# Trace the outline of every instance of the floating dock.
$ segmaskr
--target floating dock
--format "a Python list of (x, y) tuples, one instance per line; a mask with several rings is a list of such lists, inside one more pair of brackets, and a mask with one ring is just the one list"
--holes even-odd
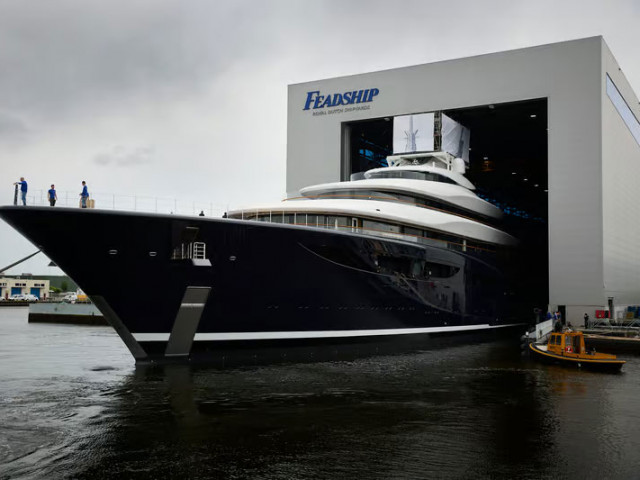
[(94, 304), (90, 303), (33, 303), (29, 305), (28, 323), (57, 323), (72, 324), (95, 325), (109, 325), (102, 314)]

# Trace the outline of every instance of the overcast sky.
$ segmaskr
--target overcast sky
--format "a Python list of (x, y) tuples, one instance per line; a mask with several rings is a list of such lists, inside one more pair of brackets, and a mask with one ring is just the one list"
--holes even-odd
[[(13, 202), (13, 182), (25, 175), (35, 196), (54, 182), (60, 195), (76, 199), (84, 178), (92, 193), (158, 197), (221, 207), (281, 199), (285, 194), (287, 84), (431, 62), (598, 35), (603, 35), (636, 93), (640, 93), (640, 0), (595, 1), (591, 0), (482, 1), (262, 0), (111, 0), (107, 2), (88, 2), (84, 0), (0, 0), (0, 205)], [(5, 223), (0, 221), (0, 269), (36, 249)], [(42, 254), (8, 273), (59, 274)]]

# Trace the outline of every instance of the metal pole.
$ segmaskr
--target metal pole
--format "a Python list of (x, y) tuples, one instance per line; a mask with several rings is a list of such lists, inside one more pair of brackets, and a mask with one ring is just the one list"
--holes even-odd
[(29, 259), (39, 253), (40, 253), (41, 250), (39, 250), (7, 266), (0, 270), (0, 274), (1, 273)]

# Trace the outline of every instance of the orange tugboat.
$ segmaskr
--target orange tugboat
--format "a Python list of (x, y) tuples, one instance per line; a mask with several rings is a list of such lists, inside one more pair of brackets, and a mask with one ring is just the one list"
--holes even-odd
[(588, 351), (585, 347), (584, 336), (582, 332), (567, 331), (562, 333), (550, 333), (547, 345), (535, 344), (533, 343), (529, 345), (531, 351), (537, 359), (565, 365), (572, 365), (581, 368), (600, 370), (616, 371), (620, 370), (625, 361), (617, 359), (615, 355), (601, 353), (597, 353), (593, 350)]

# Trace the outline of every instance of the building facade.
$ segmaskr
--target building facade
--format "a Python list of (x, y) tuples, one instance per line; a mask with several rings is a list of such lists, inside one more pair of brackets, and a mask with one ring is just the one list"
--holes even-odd
[(13, 295), (20, 294), (33, 294), (41, 300), (46, 300), (49, 296), (50, 284), (49, 280), (45, 280), (30, 278), (14, 278), (4, 277), (0, 279), (0, 296), (6, 299)]
[[(562, 309), (569, 321), (578, 322), (586, 311), (593, 317), (595, 310), (640, 304), (640, 222), (640, 202), (636, 201), (636, 185), (640, 180), (640, 107), (638, 99), (602, 37), (595, 37), (505, 52), (290, 85), (288, 93), (287, 196), (296, 196), (304, 186), (347, 179), (370, 159), (394, 149), (388, 144), (389, 134), (383, 122), (393, 123), (396, 117), (431, 112), (445, 112), (471, 130), (470, 180), (481, 183), (487, 196), (498, 198), (503, 188), (511, 190), (506, 202), (543, 206), (533, 230), (544, 234), (527, 248), (538, 249), (539, 258), (544, 258), (543, 279), (549, 309)], [(524, 218), (533, 218), (524, 207), (515, 209)], [(528, 154), (536, 149), (535, 159)], [(492, 156), (499, 159), (493, 166)]]

